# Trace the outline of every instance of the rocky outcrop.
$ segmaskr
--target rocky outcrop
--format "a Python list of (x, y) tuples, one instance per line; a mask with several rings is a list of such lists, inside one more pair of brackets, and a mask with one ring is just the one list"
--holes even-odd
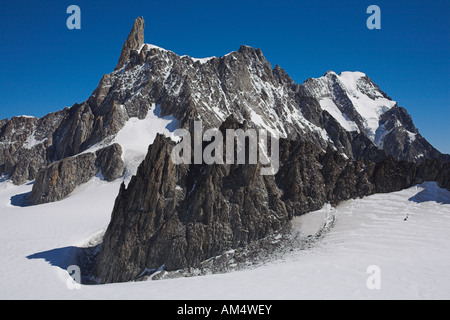
[(122, 159), (122, 147), (116, 143), (108, 147), (101, 149), (96, 152), (96, 164), (101, 170), (104, 179), (109, 182), (117, 179), (122, 176), (125, 168), (125, 165)]
[(395, 107), (388, 111), (380, 117), (381, 128), (380, 131), (384, 131), (383, 138), (382, 147), (386, 154), (393, 156), (396, 160), (404, 160), (410, 162), (419, 163), (427, 159), (439, 159), (445, 162), (450, 162), (450, 155), (440, 153), (420, 134), (418, 129), (415, 127), (411, 117), (405, 109), (400, 107)]
[(96, 264), (96, 275), (103, 282), (127, 281), (135, 278), (147, 270), (156, 269), (163, 265), (170, 270), (195, 265), (208, 258), (234, 248), (246, 246), (255, 240), (260, 239), (283, 227), (291, 217), (281, 198), (281, 194), (275, 183), (274, 177), (260, 176), (258, 165), (175, 165), (171, 159), (171, 151), (174, 145), (168, 138), (158, 135), (143, 162), (127, 188), (123, 184), (116, 200), (111, 222), (106, 232), (99, 257)]
[(54, 163), (48, 167), (41, 170), (37, 175), (31, 192), (27, 200), (28, 204), (35, 205), (57, 201), (65, 198), (78, 186), (87, 182), (101, 171), (105, 180), (112, 181), (120, 177), (123, 174), (124, 164), (121, 158), (122, 150), (119, 144), (114, 144), (99, 150), (95, 153), (85, 153), (71, 157), (68, 157)]
[(33, 177), (37, 171), (33, 165), (34, 163), (38, 164), (44, 160), (38, 156), (40, 150), (32, 150), (28, 147), (31, 143), (35, 143), (36, 139), (28, 139), (36, 130), (38, 123), (38, 119), (33, 117), (13, 117), (10, 121), (4, 120), (0, 123), (3, 127), (0, 127), (0, 167), (3, 173), (7, 174), (15, 184), (21, 184), (27, 181), (29, 177)]
[(92, 153), (88, 153), (66, 158), (55, 163), (49, 167), (39, 172), (37, 176), (31, 193), (28, 198), (28, 202), (34, 205), (57, 201), (62, 199), (68, 195), (79, 185), (88, 181), (97, 174), (99, 169), (95, 164), (96, 156)]
[[(0, 129), (0, 165), (1, 173), (7, 174), (14, 183), (19, 185), (37, 178), (37, 173), (53, 163), (78, 154), (85, 151), (95, 144), (101, 142), (105, 145), (109, 144), (107, 140), (112, 138), (122, 127), (128, 117), (125, 111), (120, 111), (114, 104), (105, 112), (101, 112), (86, 102), (80, 105), (76, 104), (71, 108), (66, 108), (58, 112), (49, 114), (40, 119), (32, 117), (14, 117), (8, 121), (3, 121), (3, 125)], [(117, 176), (115, 172), (111, 172), (113, 181)], [(119, 167), (115, 170), (120, 171), (124, 169)], [(118, 164), (117, 159), (110, 159)], [(117, 154), (119, 149), (112, 153)]]
[(438, 183), (440, 187), (445, 188), (450, 191), (450, 163), (445, 163), (442, 167), (442, 169), (439, 174), (436, 180), (437, 180)]
[(127, 63), (130, 58), (132, 51), (136, 51), (140, 49), (144, 43), (144, 33), (145, 23), (143, 17), (138, 17), (135, 21), (131, 31), (128, 37), (123, 46), (119, 60), (119, 61), (115, 69), (117, 70), (123, 67)]

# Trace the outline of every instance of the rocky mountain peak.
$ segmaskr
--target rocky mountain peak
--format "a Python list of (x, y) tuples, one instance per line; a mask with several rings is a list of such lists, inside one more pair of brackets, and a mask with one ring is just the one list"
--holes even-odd
[(143, 17), (138, 17), (134, 22), (132, 29), (127, 38), (123, 46), (119, 60), (115, 70), (122, 68), (128, 61), (130, 57), (131, 52), (134, 50), (140, 50), (144, 43), (144, 36), (145, 22)]

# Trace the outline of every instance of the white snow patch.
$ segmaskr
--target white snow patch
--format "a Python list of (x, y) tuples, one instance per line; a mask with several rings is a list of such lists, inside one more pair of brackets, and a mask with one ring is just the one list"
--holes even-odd
[(144, 159), (147, 153), (149, 145), (151, 145), (158, 133), (163, 134), (177, 142), (179, 138), (175, 137), (173, 133), (177, 126), (178, 120), (172, 116), (160, 117), (160, 110), (158, 105), (152, 105), (148, 112), (147, 117), (143, 119), (135, 118), (130, 118), (122, 129), (117, 134), (112, 143), (117, 143), (121, 145), (123, 150), (123, 159), (127, 169), (126, 178), (129, 178), (136, 173), (137, 168)]
[[(172, 115), (161, 117), (160, 112), (160, 106), (153, 104), (149, 109), (147, 115), (143, 120), (136, 117), (131, 118), (126, 122), (124, 126), (112, 139), (108, 139), (91, 146), (79, 154), (88, 153), (92, 153), (115, 143), (120, 144), (123, 152), (122, 157), (125, 164), (125, 171), (124, 178), (128, 183), (132, 176), (136, 174), (137, 168), (144, 159), (148, 151), (148, 147), (152, 144), (155, 138), (158, 133), (163, 134), (175, 141), (179, 141), (181, 138), (174, 136), (174, 132), (178, 124), (178, 120)], [(120, 104), (119, 108), (125, 107)]]
[(345, 72), (341, 72), (341, 73), (338, 77), (341, 82), (345, 86), (348, 91), (356, 95), (358, 90), (357, 85), (358, 80), (366, 76), (366, 74), (357, 71), (353, 72), (347, 71), (343, 71)]
[(415, 141), (416, 139), (416, 134), (405, 129), (406, 133), (407, 131), (409, 141), (410, 143)]
[[(203, 64), (207, 62), (212, 59), (216, 58), (215, 56), (203, 58), (194, 58), (187, 55), (182, 55), (184, 56), (180, 56), (181, 58), (185, 57), (189, 58), (195, 62), (199, 61), (202, 65)], [(146, 45), (147, 47), (147, 51), (153, 49), (157, 49), (163, 51), (171, 51), (160, 47), (152, 44), (143, 44), (139, 50), (140, 52)]]
[(151, 44), (143, 44), (139, 50), (140, 51), (146, 46), (147, 46), (147, 50), (156, 49), (164, 51), (170, 51), (168, 50), (167, 50), (158, 46)]
[(374, 142), (379, 125), (380, 116), (390, 109), (395, 106), (396, 102), (383, 97), (380, 95), (373, 99), (362, 93), (358, 89), (358, 80), (365, 76), (365, 74), (360, 72), (342, 72), (338, 77), (338, 78), (349, 94), (348, 95), (356, 110), (361, 116), (363, 118), (367, 136)]
[(331, 98), (324, 98), (320, 100), (320, 105), (323, 110), (325, 110), (338, 121), (341, 126), (347, 131), (359, 131), (358, 127), (354, 121), (349, 120), (347, 116), (339, 110), (339, 109)]
[(18, 116), (15, 117), (19, 118), (31, 118), (38, 119), (38, 118), (34, 116), (25, 115), (22, 115)]
[(214, 57), (201, 58), (195, 58), (187, 56), (188, 57), (195, 62), (197, 62), (197, 61), (201, 63), (202, 64), (204, 64), (213, 59), (217, 57), (213, 56)]
[(386, 123), (383, 123), (383, 124), (379, 126), (375, 133), (374, 143), (379, 149), (383, 149), (384, 145), (384, 140), (387, 135), (393, 131), (393, 129), (389, 130), (386, 129)]
[(29, 135), (25, 141), (23, 145), (23, 148), (27, 149), (31, 149), (36, 146), (43, 143), (47, 140), (47, 138), (40, 140), (36, 140), (34, 132), (33, 134)]

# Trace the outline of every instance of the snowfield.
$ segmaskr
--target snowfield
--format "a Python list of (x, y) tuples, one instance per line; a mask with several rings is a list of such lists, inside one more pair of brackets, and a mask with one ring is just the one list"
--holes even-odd
[[(31, 191), (32, 185), (13, 186), (9, 181), (0, 182), (0, 299), (282, 299), (450, 299), (450, 192), (439, 188), (435, 182), (429, 182), (403, 191), (387, 194), (379, 194), (360, 199), (344, 202), (335, 209), (336, 225), (320, 241), (310, 248), (294, 250), (277, 260), (268, 262), (253, 268), (224, 274), (141, 282), (136, 282), (102, 285), (82, 285), (75, 289), (66, 268), (73, 263), (71, 255), (76, 247), (85, 247), (98, 242), (109, 222), (112, 209), (121, 181), (106, 183), (97, 177), (80, 187), (66, 199), (59, 202), (31, 207), (20, 207), (23, 195)], [(324, 209), (294, 219), (293, 231), (308, 237), (321, 228), (328, 205)], [(379, 271), (379, 289), (369, 289), (367, 283), (374, 274), (368, 271), (370, 266), (376, 266)]]

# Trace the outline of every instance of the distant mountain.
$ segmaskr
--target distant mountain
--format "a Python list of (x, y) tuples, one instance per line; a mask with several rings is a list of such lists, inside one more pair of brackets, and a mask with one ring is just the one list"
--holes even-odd
[(301, 89), (304, 95), (316, 98), (319, 102), (322, 109), (328, 112), (337, 120), (344, 130), (351, 132), (361, 132), (367, 136), (372, 143), (387, 154), (393, 156), (395, 159), (418, 163), (426, 159), (440, 159), (446, 162), (450, 160), (449, 155), (443, 155), (428, 143), (420, 134), (406, 110), (400, 107), (388, 96), (365, 74), (358, 72), (343, 72), (339, 75), (329, 70), (323, 77), (316, 79), (309, 79), (304, 82)]

